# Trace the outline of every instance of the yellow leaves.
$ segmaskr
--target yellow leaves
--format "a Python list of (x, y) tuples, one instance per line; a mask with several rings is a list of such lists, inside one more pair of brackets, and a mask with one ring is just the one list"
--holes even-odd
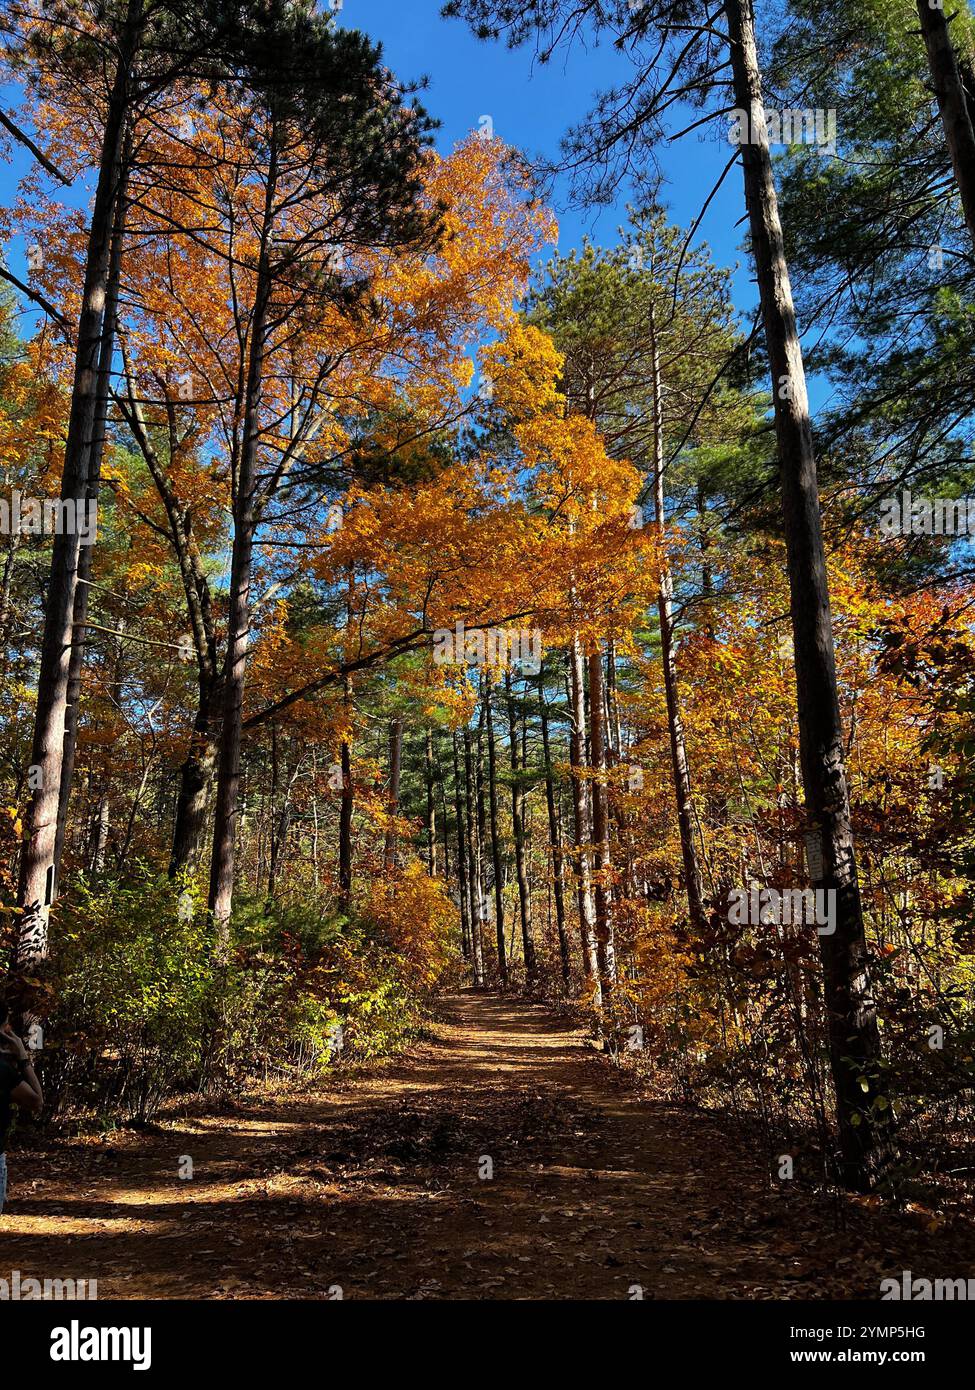
[[(524, 565), (529, 555), (523, 545), (531, 526), (522, 504), (496, 497), (473, 465), (457, 465), (406, 492), (396, 489), (350, 490), (341, 528), (329, 537), (328, 550), (314, 561), (318, 576), (336, 583), (346, 574), (353, 608), (368, 614), (367, 629), (400, 635), (421, 628), (452, 627), (457, 618), (499, 620), (532, 608), (532, 586)], [(369, 573), (368, 585), (354, 576)]]
[(571, 411), (558, 385), (564, 359), (547, 334), (519, 319), (499, 341), (483, 351), (482, 360), (492, 384), (492, 402), (514, 435), (521, 455), (509, 468), (509, 477), (520, 475), (530, 529), (526, 526), (518, 563), (531, 569), (534, 609), (550, 640), (563, 643), (575, 631), (590, 645), (611, 631), (625, 642), (642, 606), (652, 599), (658, 582), (660, 559), (653, 530), (640, 524), (639, 498), (643, 479), (630, 462), (610, 457), (592, 420)]
[(134, 587), (154, 583), (163, 577), (163, 569), (161, 565), (143, 561), (137, 561), (131, 565), (128, 571), (128, 581)]
[(101, 475), (103, 483), (110, 485), (120, 500), (127, 500), (131, 498), (131, 487), (127, 472), (116, 465), (110, 455), (102, 463)]
[(443, 207), (447, 234), (437, 259), (439, 263), (435, 293), (446, 308), (452, 289), (466, 280), (476, 283), (486, 323), (497, 330), (513, 318), (515, 299), (528, 281), (532, 257), (546, 241), (554, 241), (558, 230), (552, 213), (531, 197), (529, 177), (510, 149), (498, 140), (484, 140), (473, 134), (446, 159), (432, 158), (427, 187), (429, 200)]
[(362, 908), (363, 914), (381, 928), (385, 938), (404, 966), (408, 982), (415, 988), (426, 990), (432, 987), (443, 972), (451, 957), (451, 944), (459, 934), (458, 911), (450, 899), (443, 881), (429, 876), (420, 861), (412, 860), (403, 868), (372, 882)]
[(292, 681), (299, 682), (299, 674), (306, 665), (300, 646), (292, 640), (287, 630), (288, 606), (286, 601), (278, 600), (271, 610), (261, 614), (260, 629), (250, 657), (248, 682), (250, 689), (250, 698), (255, 701), (272, 700), (280, 696)]
[(4, 404), (0, 416), (0, 452), (8, 488), (18, 488), (27, 495), (37, 497), (54, 497), (59, 491), (68, 403), (65, 394), (51, 378), (42, 341), (44, 335), (40, 335), (26, 346), (22, 356), (0, 367), (0, 395)]
[(557, 349), (550, 336), (519, 319), (507, 331), (503, 339), (485, 349), (481, 355), (484, 367), (492, 382), (494, 403), (515, 422), (532, 422), (545, 415), (564, 417), (566, 404), (565, 397), (555, 388), (564, 364), (564, 356)]

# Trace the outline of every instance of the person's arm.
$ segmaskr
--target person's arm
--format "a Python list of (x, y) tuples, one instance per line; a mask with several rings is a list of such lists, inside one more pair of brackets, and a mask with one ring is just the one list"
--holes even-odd
[(27, 1050), (19, 1037), (14, 1033), (8, 1023), (0, 1031), (0, 1035), (10, 1046), (15, 1058), (15, 1064), (22, 1078), (10, 1093), (10, 1099), (21, 1108), (31, 1113), (39, 1112), (43, 1104), (43, 1095), (39, 1081), (31, 1064)]
[(23, 1073), (24, 1079), (10, 1092), (10, 1099), (22, 1109), (35, 1114), (41, 1111), (43, 1103), (43, 1096), (39, 1082), (32, 1066), (28, 1062)]

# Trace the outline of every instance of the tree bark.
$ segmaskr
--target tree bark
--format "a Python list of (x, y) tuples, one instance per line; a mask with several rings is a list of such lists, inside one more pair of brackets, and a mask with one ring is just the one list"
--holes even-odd
[(463, 804), (463, 796), (458, 749), (458, 737), (456, 731), (452, 735), (453, 755), (455, 815), (456, 819), (458, 879), (458, 888), (460, 899), (463, 955), (465, 960), (470, 959), (472, 942), (468, 877), (468, 861)]
[[(0, 631), (6, 631), (10, 613), (10, 598), (16, 557), (20, 544), (20, 532), (10, 535), (8, 544), (4, 546), (5, 552), (2, 581), (0, 581)], [(6, 647), (0, 659), (3, 663), (2, 668), (5, 675), (8, 653)]]
[(528, 879), (526, 855), (524, 810), (524, 794), (519, 774), (519, 764), (517, 724), (511, 685), (510, 673), (506, 673), (506, 691), (509, 727), (510, 761), (512, 776), (512, 824), (515, 849), (515, 861), (519, 895), (520, 918), (527, 989), (532, 988), (536, 980), (537, 966), (532, 926), (530, 889)]
[(595, 885), (597, 956), (601, 979), (603, 1008), (607, 1008), (611, 1002), (617, 974), (612, 914), (611, 853), (609, 834), (604, 685), (601, 649), (597, 646), (588, 657), (590, 721), (590, 764), (593, 776), (592, 789), (592, 830), (598, 875)]
[[(17, 957), (19, 966), (28, 968), (48, 955), (48, 915), (54, 895), (56, 871), (55, 860), (72, 644), (72, 628), (81, 548), (80, 527), (65, 527), (54, 539), (45, 613), (30, 764), (39, 770), (38, 782), (25, 817), (26, 840), (22, 857), (18, 901), (21, 913), (18, 931)], [(87, 242), (84, 281), (75, 350), (72, 390), (60, 497), (83, 509), (87, 498), (91, 453), (96, 430), (99, 371), (104, 336), (113, 334), (114, 324), (107, 321), (113, 231), (121, 184), (130, 70), (135, 41), (135, 24), (127, 25), (108, 103), (92, 217)]]
[(208, 679), (200, 679), (197, 710), (187, 753), (181, 768), (168, 876), (172, 879), (197, 868), (205, 847), (208, 813), (211, 800), (216, 760), (216, 734), (222, 702), (219, 687)]
[(504, 930), (503, 873), (499, 828), (497, 773), (497, 754), (491, 698), (491, 687), (488, 683), (485, 692), (485, 707), (488, 742), (489, 805), (496, 933), (500, 987), (503, 991), (508, 989), (509, 979)]
[(93, 874), (99, 874), (103, 871), (108, 843), (110, 824), (110, 804), (107, 794), (103, 794), (99, 801), (91, 839), (90, 869)]
[[(338, 895), (342, 910), (347, 916), (352, 908), (352, 816), (356, 801), (356, 791), (352, 779), (352, 745), (347, 734), (339, 750), (342, 778), (342, 796), (338, 812)], [(346, 725), (352, 718), (352, 680), (345, 676), (345, 713)]]
[[(93, 564), (94, 543), (80, 547), (72, 621), (72, 643), (69, 661), (57, 823), (54, 853), (53, 899), (56, 899), (67, 827), (67, 816), (76, 758), (83, 667), (87, 643), (87, 620)], [(86, 489), (86, 503), (97, 509), (102, 461), (106, 439), (108, 406), (115, 343), (124, 233), (129, 152), (127, 139), (121, 158), (120, 180), (114, 215), (103, 331), (100, 345), (95, 415)]]
[(928, 0), (915, 0), (928, 59), (929, 70), (968, 230), (975, 243), (975, 132), (956, 52), (951, 40), (948, 21), (942, 8), (933, 8)]
[(449, 882), (451, 873), (449, 837), (449, 819), (446, 786), (443, 769), (437, 756), (438, 781), (441, 806), (441, 822), (443, 826), (443, 877)]
[(580, 638), (573, 636), (569, 656), (569, 688), (571, 719), (570, 749), (575, 836), (574, 865), (576, 871), (583, 967), (594, 991), (594, 1005), (598, 1011), (602, 1004), (602, 997), (596, 938), (596, 916), (590, 858), (592, 837), (590, 818), (585, 739), (585, 706), (583, 684), (583, 658)]
[(438, 871), (436, 811), (434, 789), (434, 768), (432, 731), (428, 728), (425, 733), (425, 766), (428, 863), (428, 871), (431, 876), (436, 876)]
[(618, 694), (616, 641), (611, 634), (607, 642), (606, 679), (606, 701), (608, 728), (608, 757), (611, 765), (618, 765), (622, 757), (622, 727)]
[[(388, 809), (391, 816), (398, 816), (402, 760), (403, 718), (395, 718), (390, 722), (389, 733), (389, 776)], [(396, 834), (393, 828), (389, 827), (386, 832), (384, 848), (384, 867), (387, 873), (391, 872), (395, 866), (396, 846)]]
[(556, 801), (554, 779), (552, 768), (548, 713), (544, 687), (544, 676), (539, 674), (539, 689), (540, 718), (543, 754), (545, 766), (546, 797), (552, 860), (553, 894), (563, 987), (568, 994), (571, 979), (570, 958), (564, 899), (564, 892), (562, 836)]
[(664, 431), (661, 368), (654, 309), (651, 304), (649, 326), (652, 360), (653, 476), (654, 526), (660, 547), (661, 570), (658, 600), (662, 661), (678, 822), (690, 922), (697, 932), (705, 926), (702, 879), (694, 838), (692, 787), (680, 704), (674, 635), (673, 606), (673, 577), (665, 552)]
[(267, 897), (272, 901), (276, 898), (278, 882), (285, 864), (285, 858), (292, 818), (292, 810), (291, 795), (295, 777), (293, 773), (285, 791), (285, 797), (275, 822), (274, 818), (274, 809), (272, 805), (272, 831), (269, 855), (268, 882)]
[(258, 260), (254, 308), (252, 318), (241, 449), (233, 496), (234, 526), (229, 601), (227, 649), (223, 685), (223, 715), (219, 747), (209, 905), (219, 942), (228, 940), (234, 888), (235, 839), (240, 781), (243, 703), (250, 629), (250, 596), (254, 534), (256, 520), (255, 499), (257, 456), (261, 430), (260, 412), (263, 381), (266, 328), (271, 293), (270, 242), (277, 169), (276, 148), (272, 140), (265, 194), (263, 227)]
[[(486, 859), (487, 851), (487, 834), (485, 796), (484, 761), (484, 738), (485, 708), (482, 704), (479, 716), (474, 761), (474, 794), (476, 809), (477, 835), (477, 869), (478, 895), (481, 906), (481, 919), (482, 925), (480, 929), (482, 956), (484, 951), (483, 936), (483, 927), (490, 919), (488, 904)], [(486, 687), (482, 680), (480, 692), (482, 696)]]
[(475, 811), (475, 796), (473, 770), (472, 741), (469, 728), (464, 729), (464, 767), (468, 860), (468, 883), (474, 981), (477, 988), (483, 987), (484, 976), (482, 928), (484, 911), (484, 900), (481, 870), (482, 866), (479, 829)]
[(268, 876), (267, 897), (272, 903), (276, 896), (278, 882), (284, 866), (289, 833), (292, 821), (292, 796), (301, 766), (301, 754), (297, 755), (288, 773), (280, 808), (277, 808), (277, 788), (279, 776), (278, 736), (276, 726), (272, 725), (273, 774), (270, 801), (270, 839), (268, 861)]
[(797, 682), (800, 752), (809, 829), (821, 845), (822, 867), (814, 886), (836, 893), (836, 933), (820, 936), (832, 1075), (834, 1080), (843, 1182), (863, 1192), (875, 1185), (891, 1153), (887, 1123), (873, 1103), (879, 1095), (881, 1051), (876, 1009), (870, 977), (850, 814), (816, 464), (804, 373), (765, 124), (751, 0), (729, 0), (726, 6), (736, 106), (748, 112), (750, 130), (760, 138), (741, 147), (746, 201), (773, 385), (775, 424), (781, 474)]

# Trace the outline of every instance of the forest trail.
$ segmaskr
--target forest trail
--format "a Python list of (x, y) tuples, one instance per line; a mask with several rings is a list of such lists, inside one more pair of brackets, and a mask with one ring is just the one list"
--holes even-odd
[[(928, 1231), (922, 1212), (891, 1213), (864, 1199), (828, 1198), (787, 1182), (774, 1189), (717, 1121), (693, 1111), (646, 1101), (564, 1021), (536, 1005), (466, 992), (445, 1000), (431, 1037), (404, 1057), (341, 1074), (316, 1092), (251, 1095), (221, 1114), (187, 1113), (147, 1132), (118, 1131), (106, 1140), (59, 1141), (39, 1150), (11, 1152), (11, 1205), (0, 1221), (0, 1269), (36, 1277), (97, 1278), (99, 1298), (313, 1298), (334, 1297), (377, 1299), (627, 1299), (638, 1284), (647, 1298), (877, 1298), (880, 1278), (907, 1268), (951, 1272), (943, 1237)], [(178, 1178), (179, 1161), (193, 1158), (193, 1180)], [(493, 1179), (479, 1177), (485, 1155), (493, 1161)]]

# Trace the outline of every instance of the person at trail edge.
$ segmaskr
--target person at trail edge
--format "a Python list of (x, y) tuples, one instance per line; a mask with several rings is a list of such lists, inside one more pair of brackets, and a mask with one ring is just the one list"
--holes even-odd
[(4, 1207), (7, 1185), (6, 1142), (11, 1119), (11, 1109), (13, 1104), (31, 1113), (37, 1113), (44, 1102), (41, 1087), (30, 1061), (26, 1047), (10, 1026), (7, 1006), (0, 1002), (0, 1214)]

